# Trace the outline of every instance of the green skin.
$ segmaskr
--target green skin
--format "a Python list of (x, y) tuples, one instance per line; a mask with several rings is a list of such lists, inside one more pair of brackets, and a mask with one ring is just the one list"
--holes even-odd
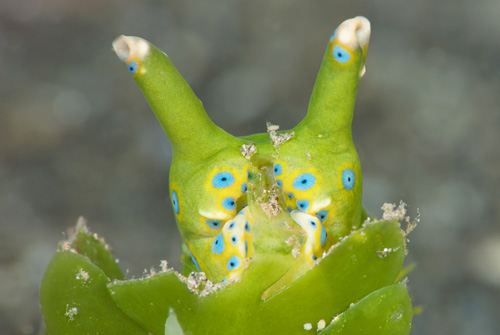
[[(358, 36), (359, 24), (355, 25), (351, 23), (340, 26), (328, 44), (312, 95), (306, 117), (293, 130), (294, 136), (275, 149), (268, 134), (257, 134), (240, 138), (234, 137), (215, 125), (209, 118), (200, 101), (166, 55), (148, 42), (139, 38), (121, 36), (114, 44), (116, 52), (129, 69), (164, 129), (173, 146), (173, 159), (170, 172), (170, 191), (179, 230), (185, 243), (193, 256), (193, 262), (214, 282), (236, 279), (245, 267), (243, 263), (238, 269), (230, 270), (228, 261), (234, 254), (245, 263), (255, 253), (263, 253), (277, 242), (261, 232), (267, 229), (259, 226), (259, 206), (251, 206), (244, 216), (252, 225), (252, 235), (237, 234), (239, 241), (232, 246), (228, 224), (248, 202), (247, 197), (258, 198), (254, 190), (245, 193), (241, 186), (245, 183), (252, 190), (252, 177), (257, 175), (263, 166), (270, 168), (274, 164), (279, 164), (283, 172), (275, 177), (282, 186), (284, 192), (278, 191), (279, 201), (283, 208), (291, 207), (293, 220), (284, 219), (283, 236), (295, 231), (301, 244), (301, 255), (296, 265), (271, 291), (284, 287), (313, 265), (315, 260), (362, 222), (366, 215), (361, 205), (362, 191), (362, 180), (360, 162), (352, 140), (351, 125), (357, 88), (364, 66), (369, 37)], [(312, 173), (316, 179), (310, 188), (301, 190), (294, 187), (295, 178), (304, 173)], [(217, 188), (213, 182), (215, 174), (228, 171), (235, 181)], [(258, 150), (249, 160), (239, 151), (243, 144), (248, 145), (251, 140)], [(214, 240), (221, 231), (226, 247), (221, 254), (214, 254)], [(343, 174), (348, 169), (355, 177), (354, 182), (346, 186)], [(225, 198), (234, 198), (235, 208), (226, 208), (222, 203)], [(296, 213), (298, 200), (308, 200), (309, 206)], [(319, 211), (328, 211), (326, 219), (321, 222), (316, 216)], [(206, 224), (205, 220), (219, 220), (216, 228)], [(313, 220), (320, 230), (309, 229), (307, 225)], [(320, 234), (324, 226), (327, 240), (322, 241)], [(246, 252), (243, 246), (245, 242), (250, 245)], [(341, 47), (343, 54), (338, 54), (336, 47)], [(287, 193), (294, 193), (291, 199)]]

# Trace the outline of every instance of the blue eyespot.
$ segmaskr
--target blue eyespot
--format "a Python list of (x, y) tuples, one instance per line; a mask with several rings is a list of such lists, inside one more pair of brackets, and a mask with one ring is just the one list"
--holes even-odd
[(226, 266), (228, 271), (231, 271), (237, 269), (241, 266), (242, 262), (240, 258), (235, 255), (233, 255), (228, 261)]
[(230, 186), (235, 182), (235, 178), (234, 177), (231, 173), (227, 171), (223, 171), (223, 172), (218, 173), (213, 177), (212, 182), (212, 186), (218, 189), (226, 188)]
[(220, 282), (223, 283), (227, 283), (227, 281), (228, 277), (226, 277)]
[(180, 210), (178, 198), (176, 190), (172, 191), (172, 202), (174, 209), (175, 213), (178, 214), (179, 214)]
[(280, 180), (276, 180), (277, 185), (281, 188), (283, 188), (283, 182)]
[(327, 210), (321, 210), (316, 213), (316, 216), (320, 221), (322, 223), (327, 219), (329, 211)]
[(249, 222), (247, 221), (246, 220), (245, 226), (244, 228), (246, 233), (249, 234), (251, 234), (251, 226)]
[(245, 240), (245, 259), (248, 255), (248, 242), (249, 241)]
[(236, 234), (232, 234), (230, 240), (233, 245), (237, 245), (239, 241), (239, 236)]
[(315, 261), (317, 260), (317, 258), (314, 254), (312, 255), (311, 256), (312, 260)]
[(212, 243), (212, 253), (220, 255), (224, 250), (225, 249), (225, 245), (222, 233), (219, 233), (215, 238)]
[(282, 165), (280, 164), (275, 164), (274, 167), (274, 176), (276, 177), (281, 175), (282, 173)]
[(191, 252), (191, 259), (196, 267), (197, 269), (197, 270), (201, 272), (201, 269), (199, 265), (197, 260), (193, 254)]
[(311, 227), (312, 228), (315, 230), (317, 230), (318, 227), (315, 221), (314, 220), (310, 220), (309, 223), (309, 224)]
[(350, 169), (345, 169), (342, 173), (342, 181), (343, 185), (346, 190), (350, 190), (354, 188), (355, 184), (355, 172)]
[(308, 190), (314, 186), (316, 181), (316, 177), (311, 173), (305, 173), (301, 174), (295, 178), (292, 184), (293, 188), (299, 191), (304, 191)]
[(241, 187), (241, 192), (244, 194), (247, 192), (248, 188), (246, 183), (244, 182)]
[(222, 225), (222, 221), (220, 220), (215, 220), (207, 219), (206, 221), (205, 219), (205, 224), (210, 228), (215, 230), (219, 230), (220, 229)]
[(232, 197), (227, 197), (222, 200), (222, 207), (227, 210), (229, 211), (237, 209), (236, 208), (236, 202), (234, 198)]
[(297, 206), (298, 207), (300, 211), (307, 211), (310, 205), (310, 203), (309, 201), (304, 199), (305, 200), (299, 200), (296, 202)]
[(233, 230), (235, 227), (236, 226), (234, 221), (230, 223), (226, 230), (229, 231)]
[(290, 192), (287, 194), (290, 199), (291, 199), (295, 198), (294, 194)]
[(322, 228), (320, 238), (320, 244), (322, 248), (324, 247), (326, 242), (327, 234), (326, 230), (324, 226), (322, 226)]
[(292, 207), (288, 206), (287, 209), (288, 212), (291, 212), (293, 210)]
[(333, 51), (332, 53), (335, 60), (341, 63), (346, 63), (350, 60), (351, 56), (351, 54), (346, 50), (340, 46), (339, 45), (335, 45), (337, 46), (334, 46)]
[(131, 74), (135, 74), (137, 72), (138, 68), (138, 63), (136, 61), (132, 61), (128, 63), (127, 66), (128, 69)]

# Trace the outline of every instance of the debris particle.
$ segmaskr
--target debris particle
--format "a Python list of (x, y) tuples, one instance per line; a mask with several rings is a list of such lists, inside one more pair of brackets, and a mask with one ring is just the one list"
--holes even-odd
[(160, 265), (160, 273), (167, 272), (168, 270), (168, 264), (167, 260), (161, 260)]
[(274, 125), (269, 122), (266, 123), (267, 128), (267, 132), (268, 132), (274, 147), (278, 151), (281, 144), (289, 140), (295, 136), (294, 132), (288, 133), (277, 134), (276, 132), (278, 131), (279, 127), (278, 125)]
[(343, 313), (341, 313), (337, 315), (333, 317), (333, 318), (330, 324), (334, 323), (336, 321), (341, 317)]
[(82, 281), (87, 282), (89, 279), (90, 278), (88, 272), (87, 272), (82, 269), (79, 269), (81, 270), (77, 273), (76, 278), (78, 280), (84, 280)]
[(69, 251), (71, 249), (71, 245), (69, 241), (64, 241), (62, 244), (62, 250), (67, 251)]
[(318, 331), (320, 331), (324, 329), (326, 325), (326, 321), (323, 319), (321, 319), (317, 324)]
[(386, 258), (388, 254), (388, 253), (392, 252), (396, 252), (401, 247), (399, 247), (394, 249), (392, 248), (384, 248), (383, 250), (379, 251), (377, 251), (377, 256), (380, 258)]
[(401, 201), (399, 206), (396, 207), (396, 205), (389, 203), (384, 203), (382, 207), (381, 208), (384, 212), (382, 218), (384, 220), (409, 220), (409, 219), (406, 215), (406, 205), (405, 203)]
[(386, 258), (388, 253), (392, 251), (392, 248), (384, 248), (383, 250), (379, 251), (377, 251), (377, 256), (380, 258)]
[(289, 237), (285, 242), (288, 246), (293, 246), (291, 253), (294, 258), (298, 258), (300, 255), (300, 250), (301, 248), (300, 243), (296, 235), (293, 235)]
[(257, 149), (255, 145), (254, 145), (252, 141), (250, 141), (248, 145), (244, 144), (242, 146), (240, 149), (240, 150), (242, 154), (246, 159), (250, 159), (253, 154), (257, 153)]
[(268, 197), (268, 201), (266, 202), (261, 203), (261, 207), (264, 212), (268, 215), (271, 216), (275, 216), (279, 214), (281, 210), (278, 201), (278, 197), (274, 191), (272, 191), (270, 195)]
[(66, 313), (64, 315), (68, 317), (69, 321), (74, 321), (75, 317), (78, 313), (78, 309), (75, 307), (69, 307), (69, 304), (67, 304), (66, 307)]
[(407, 227), (405, 231), (405, 235), (410, 234), (415, 228), (420, 221), (420, 211), (417, 207), (417, 214), (416, 218), (412, 221), (409, 216), (406, 216), (406, 203), (400, 200), (400, 204), (397, 208), (395, 204), (386, 203), (382, 206), (382, 210), (384, 211), (382, 219), (385, 220), (394, 220), (403, 221), (407, 223)]
[[(202, 297), (207, 296), (219, 290), (227, 284), (220, 283), (216, 284), (210, 281), (206, 276), (204, 272), (192, 272), (188, 277), (184, 277), (181, 273), (175, 272), (175, 273), (180, 280), (185, 283), (190, 291)], [(203, 289), (199, 289), (201, 285), (203, 285)]]
[(307, 331), (312, 329), (312, 325), (311, 323), (307, 323), (303, 326), (305, 331), (306, 329)]
[(285, 242), (288, 246), (294, 246), (297, 242), (297, 237), (294, 235), (293, 235), (289, 237)]

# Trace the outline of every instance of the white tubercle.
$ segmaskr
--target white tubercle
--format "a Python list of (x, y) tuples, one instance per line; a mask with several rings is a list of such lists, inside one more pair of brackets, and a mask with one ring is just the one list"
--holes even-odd
[(198, 212), (199, 212), (200, 215), (206, 218), (217, 219), (225, 220), (229, 220), (231, 217), (231, 215), (225, 213), (220, 211), (221, 212), (215, 211), (211, 212), (211, 211), (204, 210), (200, 208)]

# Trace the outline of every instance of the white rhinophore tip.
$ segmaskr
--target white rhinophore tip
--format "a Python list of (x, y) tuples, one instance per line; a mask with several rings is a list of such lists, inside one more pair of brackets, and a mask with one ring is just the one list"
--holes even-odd
[(131, 56), (140, 60), (144, 59), (149, 52), (150, 48), (149, 43), (145, 40), (141, 38), (133, 36), (126, 36), (122, 35), (115, 39), (112, 44), (115, 52), (119, 58), (123, 63), (127, 63), (128, 60)]
[(369, 42), (371, 30), (369, 20), (361, 16), (359, 16), (354, 18), (346, 20), (338, 27), (337, 36), (339, 42), (345, 45), (353, 50), (360, 46), (365, 52)]

